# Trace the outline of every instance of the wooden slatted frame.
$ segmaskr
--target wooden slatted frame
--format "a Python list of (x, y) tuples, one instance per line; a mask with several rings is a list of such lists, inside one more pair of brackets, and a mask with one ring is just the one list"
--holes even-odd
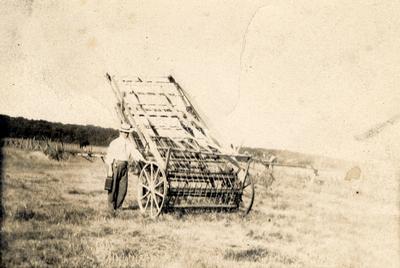
[[(157, 162), (165, 166), (165, 164), (164, 160), (161, 156), (157, 149), (156, 145), (151, 138), (147, 131), (145, 126), (139, 121), (141, 120), (135, 120), (131, 113), (128, 113), (128, 118), (129, 122), (135, 126), (139, 131), (141, 138), (143, 138), (146, 142), (146, 144), (155, 158)], [(119, 100), (123, 101), (123, 97), (120, 92), (119, 88), (115, 80), (111, 77), (109, 77), (109, 79), (111, 86), (116, 94), (117, 96), (119, 92)]]

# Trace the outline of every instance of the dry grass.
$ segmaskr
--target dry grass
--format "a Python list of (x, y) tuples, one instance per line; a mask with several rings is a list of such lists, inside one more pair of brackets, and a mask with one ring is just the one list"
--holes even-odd
[(135, 199), (135, 181), (131, 175), (130, 190), (123, 208), (115, 214), (106, 211), (106, 195), (103, 189), (105, 170), (100, 160), (91, 163), (83, 159), (74, 158), (62, 163), (51, 161), (39, 154), (7, 148), (4, 152), (6, 159), (3, 175), (5, 218), (1, 232), (3, 266), (9, 267), (22, 266), (47, 267), (53, 266), (70, 267), (269, 267), (399, 267), (399, 244), (398, 181), (393, 170), (385, 169), (385, 173), (377, 173), (375, 168), (362, 168), (364, 176), (358, 181), (344, 181), (345, 170), (327, 170), (314, 180), (309, 172), (281, 168), (276, 170), (276, 181), (268, 188), (268, 178), (258, 177), (257, 192), (254, 210), (245, 219), (234, 213), (183, 213), (177, 212), (165, 214), (154, 220), (140, 216)]

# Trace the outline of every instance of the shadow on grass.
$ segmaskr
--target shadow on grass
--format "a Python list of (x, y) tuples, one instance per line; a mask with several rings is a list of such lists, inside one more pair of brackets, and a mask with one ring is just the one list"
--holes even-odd
[(3, 191), (4, 174), (3, 169), (3, 162), (4, 164), (3, 154), (4, 138), (8, 136), (9, 134), (9, 118), (1, 116), (0, 117), (0, 244), (1, 248), (0, 253), (0, 266), (3, 267), (3, 252), (4, 248), (3, 241), (4, 243), (3, 230), (3, 225), (5, 214), (4, 208)]
[(127, 210), (139, 210), (139, 205), (136, 203), (132, 204), (131, 204), (127, 207), (123, 207), (120, 209), (124, 211)]
[(275, 251), (271, 251), (263, 247), (254, 247), (247, 249), (241, 249), (235, 250), (231, 249), (227, 249), (224, 254), (223, 258), (227, 260), (238, 262), (259, 262), (270, 261), (275, 262), (282, 263), (286, 265), (291, 265), (297, 262), (296, 258), (291, 257)]
[(254, 248), (242, 250), (234, 250), (230, 249), (225, 251), (224, 258), (225, 259), (236, 261), (249, 261), (256, 262), (267, 256), (269, 253), (267, 249), (259, 247), (255, 248)]
[(92, 220), (93, 220), (96, 214), (95, 210), (92, 208), (84, 206), (80, 206), (68, 204), (64, 204), (61, 206), (54, 207), (48, 206), (45, 208), (34, 208), (30, 206), (22, 206), (18, 207), (14, 215), (14, 220), (22, 222), (32, 220), (41, 221), (47, 224), (66, 224), (83, 225)]
[(97, 190), (87, 191), (80, 189), (74, 188), (70, 188), (72, 189), (67, 190), (67, 193), (71, 195), (79, 195), (94, 196), (98, 196), (103, 194), (104, 192), (104, 190)]

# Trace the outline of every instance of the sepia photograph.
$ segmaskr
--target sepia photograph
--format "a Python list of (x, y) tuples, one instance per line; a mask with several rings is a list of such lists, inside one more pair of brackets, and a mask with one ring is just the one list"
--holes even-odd
[(195, 268), (274, 267), (400, 267), (400, 2), (377, 0), (331, 1), (299, 0), (212, 1), (110, 0), (3, 0), (0, 9), (0, 267), (191, 267)]

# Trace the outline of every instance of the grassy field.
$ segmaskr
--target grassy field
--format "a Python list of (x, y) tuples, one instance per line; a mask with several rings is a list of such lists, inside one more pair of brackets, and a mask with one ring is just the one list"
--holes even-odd
[(6, 160), (3, 167), (3, 203), (5, 215), (1, 232), (2, 266), (7, 267), (25, 266), (104, 267), (400, 267), (399, 216), (398, 200), (399, 187), (398, 174), (389, 166), (361, 166), (362, 173), (359, 179), (345, 179), (347, 169), (321, 170), (318, 178), (308, 171), (283, 168), (275, 170), (275, 181), (271, 186), (267, 174), (257, 176), (256, 200), (252, 211), (245, 219), (234, 213), (206, 213), (196, 214), (176, 212), (162, 215), (157, 219), (144, 218), (137, 209), (135, 198), (135, 178), (130, 176), (130, 189), (123, 208), (114, 215), (106, 210), (106, 194), (103, 190), (105, 168), (100, 160), (91, 163), (83, 158), (73, 158), (63, 162), (50, 161), (41, 153), (7, 148), (2, 150)]

